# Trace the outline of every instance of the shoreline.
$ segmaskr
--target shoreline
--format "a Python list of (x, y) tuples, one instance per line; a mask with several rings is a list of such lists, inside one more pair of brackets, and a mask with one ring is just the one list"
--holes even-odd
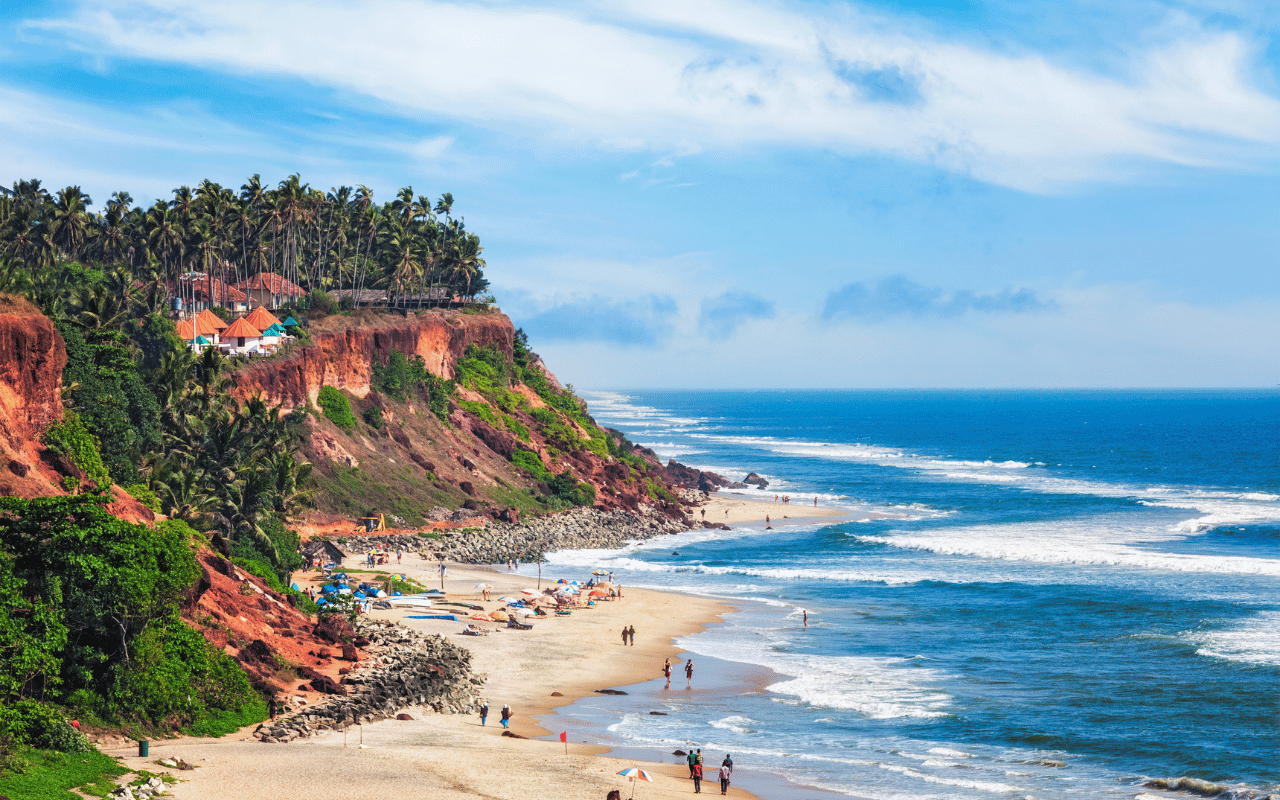
[[(531, 632), (496, 628), (486, 637), (461, 636), (464, 621), (413, 619), (426, 615), (409, 611), (375, 611), (370, 617), (396, 620), (425, 633), (438, 633), (471, 651), (473, 672), (489, 676), (480, 693), (490, 704), (489, 725), (482, 728), (476, 715), (449, 715), (409, 708), (410, 721), (390, 719), (281, 744), (262, 744), (251, 737), (252, 727), (219, 739), (180, 738), (153, 742), (150, 758), (139, 758), (135, 747), (102, 748), (132, 769), (163, 770), (155, 764), (161, 757), (180, 757), (199, 766), (195, 771), (173, 771), (179, 781), (171, 793), (179, 800), (203, 800), (242, 795), (247, 785), (278, 800), (308, 800), (337, 786), (360, 793), (410, 792), (410, 796), (450, 798), (602, 797), (614, 787), (630, 797), (632, 785), (614, 773), (628, 766), (642, 766), (655, 780), (637, 789), (642, 797), (663, 800), (693, 793), (686, 770), (663, 762), (602, 755), (608, 746), (538, 739), (555, 735), (544, 726), (555, 711), (601, 689), (636, 685), (659, 673), (663, 658), (677, 655), (676, 639), (705, 629), (734, 607), (704, 598), (622, 586), (623, 597), (590, 610), (575, 610), (569, 618), (539, 619)], [(479, 566), (450, 564), (444, 581), (450, 598), (496, 609), (499, 595), (536, 585), (536, 577)], [(437, 563), (409, 555), (402, 564), (386, 568), (438, 586)], [(498, 717), (503, 702), (514, 708), (511, 731), (528, 739), (502, 737)], [(622, 647), (620, 632), (623, 625), (635, 625), (637, 645)], [(468, 588), (481, 581), (494, 585), (493, 602), (479, 601), (480, 590)], [(730, 797), (755, 798), (754, 794), (731, 784)]]

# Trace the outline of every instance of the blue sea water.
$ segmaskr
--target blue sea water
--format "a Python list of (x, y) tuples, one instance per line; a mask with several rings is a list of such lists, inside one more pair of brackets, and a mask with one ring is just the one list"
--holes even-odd
[(1128, 798), (1165, 795), (1147, 780), (1186, 777), (1216, 783), (1241, 797), (1280, 789), (1280, 391), (743, 391), (739, 392), (583, 392), (596, 419), (667, 457), (738, 480), (753, 470), (772, 482), (759, 500), (789, 493), (795, 503), (774, 516), (797, 514), (813, 502), (850, 509), (850, 521), (762, 530), (762, 526), (686, 533), (613, 551), (563, 551), (547, 558), (567, 570), (604, 566), (625, 583), (733, 600), (740, 610), (720, 625), (679, 642), (694, 657), (771, 674), (763, 691), (685, 692), (641, 688), (644, 701), (598, 732), (601, 742), (657, 754), (694, 744), (711, 753), (732, 752), (738, 767), (861, 798)]

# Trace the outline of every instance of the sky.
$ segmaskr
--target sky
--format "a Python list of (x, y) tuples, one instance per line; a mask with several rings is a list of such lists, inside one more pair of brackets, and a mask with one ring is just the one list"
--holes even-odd
[(316, 188), (364, 184), (386, 201), (403, 185), (429, 196), (450, 192), (469, 229), (480, 235), (496, 300), (562, 379), (580, 388), (1270, 387), (1280, 384), (1280, 272), (1276, 269), (1280, 159), (1280, 12), (1274, 4), (1229, 0), (974, 0), (866, 3), (631, 0), (534, 4), (413, 0), (218, 0), (3, 1), (0, 5), (0, 184), (38, 177), (50, 188), (79, 184), (100, 205), (118, 189), (145, 203), (206, 178), (236, 188), (255, 172), (272, 184), (295, 172)]

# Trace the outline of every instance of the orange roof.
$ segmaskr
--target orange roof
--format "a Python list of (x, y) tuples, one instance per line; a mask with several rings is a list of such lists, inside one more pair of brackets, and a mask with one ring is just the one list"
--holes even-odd
[(273, 325), (279, 324), (279, 320), (264, 308), (260, 306), (251, 311), (244, 319), (256, 328), (260, 330), (264, 331)]
[(226, 339), (231, 338), (259, 338), (262, 336), (261, 332), (248, 322), (246, 318), (242, 318), (235, 321), (220, 334), (222, 338)]
[(209, 325), (218, 330), (224, 329), (228, 324), (206, 307), (195, 318)]
[(191, 340), (198, 336), (215, 337), (219, 335), (218, 330), (203, 320), (199, 315), (190, 320), (179, 320), (176, 324), (177, 334), (179, 338), (185, 341)]
[(294, 283), (276, 274), (267, 272), (262, 272), (249, 279), (236, 284), (237, 288), (245, 291), (254, 290), (265, 290), (274, 295), (293, 296), (300, 296), (305, 295), (306, 291)]

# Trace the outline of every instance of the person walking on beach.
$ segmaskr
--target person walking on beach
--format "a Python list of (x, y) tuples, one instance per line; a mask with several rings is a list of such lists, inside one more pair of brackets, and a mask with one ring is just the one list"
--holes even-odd
[(634, 625), (630, 625), (628, 631), (629, 642), (630, 646), (634, 646), (635, 630)]
[(727, 795), (732, 769), (730, 766), (722, 765), (719, 770), (719, 777), (721, 788), (721, 795)]
[(691, 659), (686, 661), (685, 670), (687, 679), (687, 683), (691, 686), (692, 675), (694, 671), (694, 664)]
[(501, 723), (504, 728), (505, 729), (509, 727), (509, 721), (512, 716), (512, 711), (508, 705), (504, 704), (504, 705), (501, 711)]
[(482, 701), (479, 710), (480, 721), (482, 726), (486, 725), (487, 718), (489, 711), (489, 707), (486, 701)]
[(695, 793), (701, 793), (701, 783), (703, 776), (703, 765), (695, 763), (692, 768), (693, 772), (692, 778), (694, 783), (694, 789)]
[(628, 640), (629, 628), (625, 625), (621, 632), (622, 640), (622, 644), (626, 647)]
[(726, 756), (721, 766), (723, 767), (727, 767), (732, 774), (733, 766), (733, 762), (730, 754), (726, 754)]
[(689, 769), (691, 780), (694, 776), (695, 772), (695, 766), (697, 762), (697, 754), (693, 751), (689, 751), (686, 758)]

